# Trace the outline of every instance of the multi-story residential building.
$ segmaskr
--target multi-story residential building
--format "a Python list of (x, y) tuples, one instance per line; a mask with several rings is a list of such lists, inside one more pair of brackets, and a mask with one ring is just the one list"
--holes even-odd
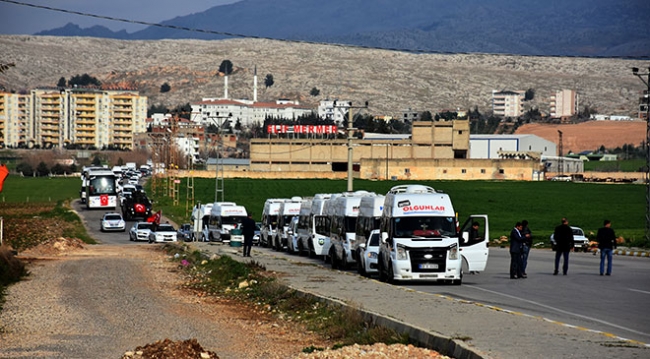
[(0, 92), (0, 148), (4, 147), (11, 144), (17, 147), (27, 147), (29, 140), (32, 136), (34, 130), (31, 118), (31, 96), (28, 94), (20, 94), (4, 92)]
[(67, 89), (35, 89), (24, 95), (0, 93), (0, 103), (4, 103), (4, 109), (0, 109), (0, 122), (7, 130), (0, 139), (8, 146), (17, 147), (26, 147), (39, 146), (45, 148), (74, 146), (84, 148), (103, 148), (107, 147), (124, 148), (133, 148), (134, 134), (146, 132), (147, 97), (139, 96), (137, 91), (108, 90), (77, 88)]
[(192, 122), (199, 123), (206, 126), (213, 124), (219, 126), (229, 120), (233, 126), (238, 121), (245, 126), (257, 123), (262, 125), (266, 118), (279, 118), (296, 119), (301, 116), (312, 114), (312, 109), (302, 106), (296, 101), (281, 99), (274, 102), (258, 102), (241, 99), (237, 100), (214, 98), (204, 98), (202, 101), (191, 104), (192, 112), (190, 118)]
[(576, 114), (576, 111), (578, 107), (578, 94), (573, 90), (569, 90), (566, 89), (557, 91), (551, 96), (550, 101), (550, 113), (551, 117), (566, 119)]
[(525, 96), (525, 91), (519, 90), (515, 91), (505, 90), (500, 91), (494, 90), (492, 92), (492, 108), (494, 115), (506, 117), (518, 117), (522, 115), (524, 111), (523, 107), (523, 103)]
[(340, 124), (344, 123), (347, 119), (347, 115), (349, 111), (351, 106), (353, 105), (351, 101), (331, 100), (323, 100), (319, 102), (318, 112), (318, 116), (323, 119), (328, 119)]

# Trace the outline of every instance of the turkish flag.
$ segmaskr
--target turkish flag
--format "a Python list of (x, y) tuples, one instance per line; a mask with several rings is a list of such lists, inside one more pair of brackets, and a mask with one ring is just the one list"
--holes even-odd
[(2, 164), (1, 166), (0, 164), (0, 192), (2, 192), (4, 181), (8, 175), (9, 173), (8, 169), (7, 169), (6, 165)]
[(162, 210), (160, 210), (154, 214), (146, 219), (146, 222), (153, 223), (157, 225), (160, 223), (161, 218), (162, 214)]
[(100, 205), (103, 206), (108, 206), (108, 202), (109, 200), (108, 195), (104, 194), (103, 194), (101, 195), (100, 196)]

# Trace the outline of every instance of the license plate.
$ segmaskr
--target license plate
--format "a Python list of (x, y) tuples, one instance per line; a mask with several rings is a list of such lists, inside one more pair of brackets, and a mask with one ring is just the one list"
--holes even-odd
[(422, 269), (437, 269), (439, 268), (438, 264), (434, 263), (422, 263), (424, 264), (419, 264), (419, 268)]

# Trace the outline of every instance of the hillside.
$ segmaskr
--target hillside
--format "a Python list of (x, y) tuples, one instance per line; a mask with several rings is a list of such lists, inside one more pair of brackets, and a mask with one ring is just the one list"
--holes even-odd
[(626, 144), (631, 144), (636, 147), (645, 141), (646, 125), (645, 121), (591, 121), (586, 123), (557, 125), (549, 124), (527, 124), (522, 126), (517, 129), (516, 134), (533, 134), (555, 143), (559, 145), (559, 137), (558, 130), (562, 131), (563, 153), (566, 154), (570, 152), (577, 153), (587, 150), (596, 150), (603, 145), (607, 148), (612, 148), (621, 147)]
[[(249, 39), (222, 40), (218, 41), (186, 40), (131, 41), (94, 38), (0, 35), (0, 61), (13, 62), (17, 65), (0, 76), (0, 86), (10, 90), (19, 91), (39, 86), (55, 86), (61, 77), (68, 79), (74, 75), (88, 73), (108, 85), (136, 88), (150, 98), (149, 104), (162, 104), (170, 106), (197, 101), (204, 97), (223, 97), (223, 78), (216, 75), (220, 64), (225, 58), (233, 61), (235, 73), (229, 77), (229, 97), (234, 98), (253, 98), (253, 71), (257, 66), (260, 101), (282, 98), (296, 99), (314, 108), (320, 99), (349, 99), (359, 103), (370, 101), (369, 113), (380, 115), (386, 114), (401, 117), (401, 111), (410, 108), (420, 111), (478, 107), (481, 112), (489, 112), (492, 89), (535, 89), (535, 99), (526, 106), (538, 106), (543, 111), (548, 111), (549, 96), (557, 89), (575, 88), (580, 95), (581, 106), (587, 105), (603, 114), (636, 115), (639, 93), (645, 87), (631, 72), (630, 67), (648, 68), (650, 62), (633, 60), (475, 55), (414, 54), (401, 52)], [(270, 88), (263, 87), (265, 74), (272, 74), (276, 83)], [(160, 86), (166, 82), (172, 87), (170, 92), (160, 94)], [(314, 98), (308, 94), (313, 87), (320, 89), (320, 96)]]

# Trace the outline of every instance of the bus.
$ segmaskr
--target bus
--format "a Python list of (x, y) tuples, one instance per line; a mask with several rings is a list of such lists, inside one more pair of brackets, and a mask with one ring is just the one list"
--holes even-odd
[(117, 179), (114, 173), (110, 170), (106, 168), (92, 168), (90, 169), (84, 169), (82, 176), (82, 198), (84, 197), (87, 209), (94, 209), (98, 208), (103, 209), (111, 209), (115, 210), (118, 204), (117, 193)]

